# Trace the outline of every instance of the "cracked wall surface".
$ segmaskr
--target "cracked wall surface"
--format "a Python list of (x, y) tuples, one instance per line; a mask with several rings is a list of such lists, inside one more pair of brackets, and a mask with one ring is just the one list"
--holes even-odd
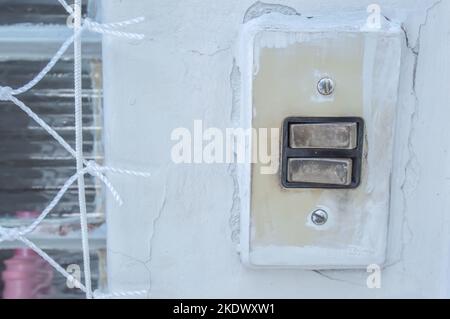
[(388, 0), (378, 1), (385, 17), (402, 23), (405, 36), (401, 70), (391, 205), (388, 257), (387, 267), (382, 273), (382, 290), (366, 288), (367, 272), (360, 271), (248, 270), (241, 265), (236, 247), (238, 241), (239, 193), (234, 165), (173, 165), (170, 158), (172, 130), (178, 127), (192, 128), (194, 119), (203, 119), (207, 127), (227, 128), (236, 126), (236, 107), (237, 70), (233, 68), (234, 50), (242, 22), (271, 10), (282, 10), (286, 13), (307, 15), (332, 14), (338, 10), (363, 10), (374, 1), (284, 0), (265, 6), (250, 0), (184, 0), (182, 6), (178, 0), (109, 0), (102, 3), (104, 21), (116, 21), (145, 14), (146, 22), (134, 29), (147, 35), (143, 43), (104, 40), (105, 88), (105, 145), (108, 165), (153, 172), (153, 177), (148, 180), (111, 176), (112, 181), (124, 199), (124, 207), (118, 207), (111, 199), (108, 204), (108, 273), (112, 291), (148, 289), (150, 298), (229, 297), (271, 298), (328, 297), (425, 297), (448, 296), (450, 249), (450, 179), (448, 125), (450, 93), (448, 86), (450, 70), (450, 0), (434, 1)]

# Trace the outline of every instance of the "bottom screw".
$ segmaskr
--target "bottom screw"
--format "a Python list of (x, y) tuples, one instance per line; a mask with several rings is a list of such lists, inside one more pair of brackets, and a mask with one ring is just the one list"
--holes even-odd
[(322, 226), (326, 224), (328, 220), (328, 214), (325, 210), (321, 209), (317, 209), (319, 210), (314, 211), (311, 216), (311, 219), (314, 224), (318, 226)]

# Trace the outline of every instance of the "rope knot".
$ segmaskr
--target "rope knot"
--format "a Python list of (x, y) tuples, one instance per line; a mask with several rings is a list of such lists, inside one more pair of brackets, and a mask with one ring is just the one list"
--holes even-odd
[(83, 19), (82, 24), (83, 27), (89, 29), (92, 27), (92, 23), (93, 21), (89, 18), (87, 17)]
[(13, 89), (11, 87), (7, 86), (6, 87), (0, 86), (0, 101), (10, 101), (13, 96), (12, 91), (13, 93)]
[(111, 183), (103, 173), (104, 169), (103, 167), (99, 165), (94, 161), (88, 161), (85, 165), (85, 172), (86, 172), (91, 175), (100, 179), (110, 191), (114, 198), (121, 207), (123, 203), (123, 202), (120, 196)]
[(13, 241), (20, 240), (23, 235), (23, 228), (6, 228), (0, 227), (0, 241)]
[(100, 166), (94, 161), (88, 161), (86, 164), (86, 171), (91, 175), (96, 176), (101, 173)]

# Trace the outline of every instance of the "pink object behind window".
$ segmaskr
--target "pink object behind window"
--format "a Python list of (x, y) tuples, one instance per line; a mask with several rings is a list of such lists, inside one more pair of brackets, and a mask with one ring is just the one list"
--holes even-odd
[[(40, 299), (50, 294), (53, 277), (53, 270), (50, 265), (31, 249), (25, 248), (16, 249), (13, 257), (5, 261), (6, 269), (2, 272), (2, 277), (4, 284), (3, 299)], [(40, 215), (36, 212), (17, 212), (17, 217), (31, 219)]]

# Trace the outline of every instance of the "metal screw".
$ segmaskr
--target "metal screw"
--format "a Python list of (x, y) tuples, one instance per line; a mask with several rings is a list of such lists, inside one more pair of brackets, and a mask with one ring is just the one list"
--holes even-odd
[(322, 226), (326, 224), (328, 220), (328, 214), (325, 210), (321, 209), (317, 209), (319, 210), (314, 211), (311, 216), (311, 219), (314, 224), (318, 226)]
[(317, 87), (318, 91), (321, 95), (328, 96), (330, 95), (334, 92), (335, 88), (335, 84), (333, 80), (329, 77), (323, 77), (318, 83)]

